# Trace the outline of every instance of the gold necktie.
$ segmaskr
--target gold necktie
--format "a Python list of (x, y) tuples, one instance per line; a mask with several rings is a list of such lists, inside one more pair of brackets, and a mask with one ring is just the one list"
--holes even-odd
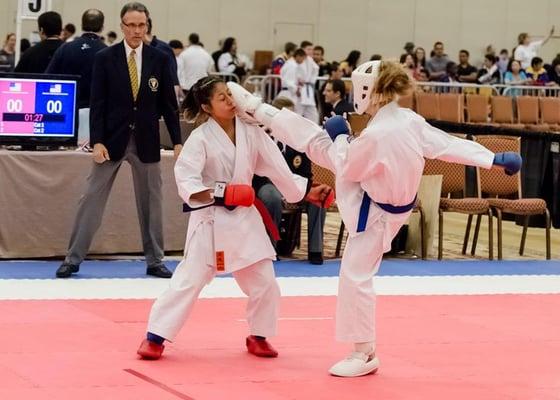
[(139, 89), (139, 84), (137, 67), (135, 58), (135, 54), (136, 54), (134, 50), (131, 51), (128, 61), (128, 68), (134, 101), (136, 101)]

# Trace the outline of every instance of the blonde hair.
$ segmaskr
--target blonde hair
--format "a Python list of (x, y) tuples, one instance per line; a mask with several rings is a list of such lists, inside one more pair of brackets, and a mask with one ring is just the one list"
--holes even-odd
[(272, 106), (278, 109), (289, 108), (293, 108), (295, 105), (292, 100), (286, 97), (281, 96), (276, 98), (275, 98), (273, 102), (272, 101)]
[(372, 97), (380, 98), (382, 103), (386, 104), (395, 100), (400, 96), (408, 94), (413, 89), (413, 82), (402, 66), (396, 62), (382, 61), (379, 68), (379, 74), (372, 92)]

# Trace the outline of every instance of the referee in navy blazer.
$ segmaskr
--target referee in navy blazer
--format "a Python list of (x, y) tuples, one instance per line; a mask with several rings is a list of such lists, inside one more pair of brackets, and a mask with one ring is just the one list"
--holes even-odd
[(88, 178), (86, 192), (80, 200), (66, 258), (55, 274), (60, 278), (66, 278), (79, 271), (79, 266), (87, 254), (93, 238), (101, 223), (104, 210), (112, 185), (122, 162), (126, 160), (131, 165), (137, 208), (148, 275), (169, 278), (172, 274), (163, 263), (164, 250), (162, 222), (162, 202), (160, 160), (159, 117), (163, 116), (174, 145), (175, 158), (182, 150), (178, 107), (167, 55), (150, 46), (143, 45), (142, 41), (147, 30), (148, 9), (142, 4), (134, 1), (125, 5), (121, 12), (121, 26), (125, 39), (120, 43), (102, 50), (96, 54), (93, 69), (90, 105), (90, 142), (93, 147), (94, 165)]

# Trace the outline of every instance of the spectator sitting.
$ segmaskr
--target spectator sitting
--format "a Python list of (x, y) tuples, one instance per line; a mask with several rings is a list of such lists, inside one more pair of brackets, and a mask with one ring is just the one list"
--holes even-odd
[(498, 68), (502, 77), (504, 77), (506, 73), (508, 70), (509, 63), (510, 61), (509, 54), (507, 49), (502, 49), (500, 52), (499, 57), (497, 62), (498, 66)]
[(466, 50), (460, 50), (459, 55), (459, 64), (457, 68), (457, 80), (460, 82), (473, 83), (477, 83), (477, 68), (473, 66), (469, 63), (469, 52)]
[[(330, 80), (326, 82), (323, 92), (324, 97), (325, 95), (325, 102), (331, 105), (332, 109), (331, 113), (333, 112), (337, 115), (342, 115), (354, 112), (354, 107), (345, 99), (346, 93), (346, 88), (344, 82), (341, 80)], [(324, 117), (328, 117), (331, 115), (324, 115)]]
[[(311, 264), (319, 265), (323, 264), (323, 233), (326, 214), (326, 210), (313, 205), (309, 203), (306, 203), (308, 218), (308, 259)], [(272, 217), (276, 225), (280, 228), (283, 204), (282, 195), (269, 179), (255, 175), (253, 179), (253, 187), (258, 198), (262, 200)], [(278, 145), (284, 156), (292, 172), (312, 180), (311, 162), (304, 153), (299, 153), (290, 147), (278, 142)], [(290, 99), (283, 97), (277, 97), (272, 104), (275, 107), (281, 109), (283, 108), (294, 109), (294, 104)], [(270, 134), (274, 137), (274, 131)]]
[(294, 53), (297, 48), (296, 44), (292, 42), (287, 42), (284, 47), (284, 52), (276, 57), (273, 61), (271, 65), (272, 74), (280, 75), (280, 71), (285, 62), (292, 57)]
[(556, 56), (552, 63), (548, 72), (549, 77), (551, 82), (555, 82), (558, 85), (560, 85), (560, 55)]
[(446, 72), (445, 76), (441, 79), (442, 82), (446, 82), (451, 83), (458, 82), (458, 78), (457, 73), (458, 68), (456, 63), (452, 61), (449, 61), (446, 66)]
[(414, 73), (416, 68), (415, 64), (414, 57), (411, 53), (405, 53), (400, 56), (400, 63), (403, 67), (403, 68), (412, 80), (414, 80)]
[[(531, 80), (527, 78), (525, 72), (521, 69), (521, 65), (519, 61), (515, 60), (511, 60), (508, 66), (508, 70), (504, 77), (504, 84), (513, 86), (530, 84)], [(507, 92), (513, 97), (519, 96), (523, 92), (519, 89), (511, 89)]]
[(531, 61), (531, 66), (526, 69), (526, 73), (530, 80), (532, 85), (539, 86), (547, 86), (554, 85), (554, 82), (550, 82), (550, 80), (547, 72), (543, 66), (543, 60), (539, 57), (534, 57)]
[(479, 70), (478, 74), (477, 79), (480, 84), (495, 84), (500, 82), (500, 73), (496, 61), (496, 57), (490, 53), (485, 56), (483, 67)]
[(57, 12), (49, 11), (40, 15), (37, 21), (41, 38), (41, 42), (30, 48), (22, 55), (15, 69), (15, 72), (38, 73), (44, 73), (50, 62), (55, 52), (64, 42), (59, 38), (62, 30), (62, 18)]
[(444, 53), (444, 47), (443, 43), (438, 41), (434, 45), (433, 52), (433, 56), (427, 61), (426, 66), (429, 73), (429, 81), (441, 81), (446, 76), (447, 72), (447, 65), (450, 61), (448, 57)]
[[(319, 88), (318, 92), (320, 103), (320, 110), (321, 114), (320, 118), (321, 122), (325, 116), (330, 116), (333, 110), (331, 104), (326, 102), (324, 92), (328, 80)], [(343, 73), (340, 67), (340, 65), (337, 61), (333, 61), (333, 62), (329, 64), (330, 68), (329, 73), (329, 81), (339, 80), (343, 77)], [(351, 82), (345, 82), (345, 87), (346, 83), (350, 83), (350, 88), (346, 87), (346, 90), (346, 91), (351, 90)]]
[(531, 62), (533, 58), (537, 56), (538, 50), (545, 44), (546, 44), (553, 34), (554, 32), (554, 25), (550, 31), (548, 36), (545, 39), (537, 41), (531, 41), (529, 37), (528, 33), (523, 33), (519, 34), (518, 39), (518, 45), (514, 51), (513, 58), (521, 62), (521, 67), (525, 70), (531, 66)]
[(345, 78), (346, 77), (351, 77), (351, 74), (354, 69), (359, 65), (360, 55), (361, 57), (361, 52), (357, 50), (352, 50), (349, 54), (345, 60), (340, 63), (340, 66), (343, 72)]
[(424, 82), (429, 80), (429, 74), (426, 68), (426, 63), (425, 50), (421, 47), (417, 47), (414, 53), (415, 64), (415, 68), (413, 76), (416, 81), (420, 81)]

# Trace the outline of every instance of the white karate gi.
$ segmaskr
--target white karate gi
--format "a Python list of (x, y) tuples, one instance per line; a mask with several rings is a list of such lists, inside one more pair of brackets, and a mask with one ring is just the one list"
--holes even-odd
[(295, 105), (300, 101), (297, 92), (299, 86), (298, 83), (298, 65), (294, 58), (290, 57), (284, 64), (280, 70), (281, 82), (282, 88), (276, 97), (284, 97), (289, 98)]
[[(431, 126), (420, 116), (408, 109), (400, 108), (395, 101), (380, 109), (361, 134), (349, 143), (347, 135), (339, 135), (333, 144), (328, 134), (318, 126), (285, 109), (274, 116), (271, 126), (276, 138), (300, 152), (306, 152), (312, 161), (336, 173), (337, 202), (341, 216), (349, 232), (349, 236), (342, 259), (340, 274), (336, 316), (336, 338), (340, 341), (356, 343), (375, 342), (375, 293), (372, 279), (378, 270), (383, 254), (390, 249), (392, 240), (411, 213), (392, 214), (380, 209), (375, 202), (400, 206), (410, 204), (417, 194), (425, 162), (424, 157), (486, 168), (492, 167), (494, 154), (475, 142), (459, 139)], [(359, 212), (365, 190), (372, 200), (365, 231), (357, 233)]]
[[(255, 207), (238, 207), (233, 211), (217, 206), (192, 211), (189, 220), (184, 257), (171, 278), (170, 286), (154, 303), (148, 323), (148, 331), (172, 341), (184, 324), (201, 290), (218, 272), (216, 268), (216, 252), (223, 252), (225, 263), (225, 273), (232, 273), (243, 292), (248, 296), (247, 317), (251, 334), (266, 337), (276, 335), (277, 310), (280, 293), (274, 274), (272, 262), (277, 256), (266, 232), (262, 219)], [(216, 181), (251, 185), (254, 174), (269, 177), (288, 202), (298, 202), (304, 197), (307, 187), (307, 179), (291, 173), (278, 147), (260, 127), (248, 125), (236, 118), (236, 144), (234, 145), (217, 122), (211, 119), (193, 131), (186, 142), (175, 166), (175, 175), (180, 197), (192, 208), (204, 205), (190, 199), (191, 195), (215, 187)]]
[(305, 85), (301, 89), (301, 94), (300, 101), (296, 103), (295, 112), (312, 121), (318, 124), (319, 118), (315, 97), (315, 86), (319, 72), (319, 67), (315, 62), (312, 57), (307, 56), (303, 63), (298, 65), (298, 75)]

